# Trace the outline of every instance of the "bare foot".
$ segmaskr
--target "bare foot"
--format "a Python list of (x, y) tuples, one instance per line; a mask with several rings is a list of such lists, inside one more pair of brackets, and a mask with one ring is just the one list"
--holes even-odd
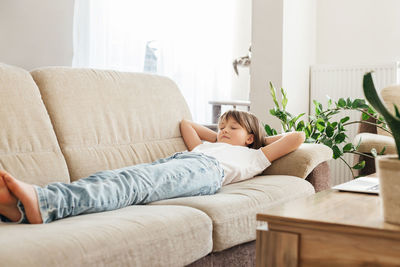
[[(25, 211), (28, 221), (32, 224), (39, 224), (43, 223), (40, 213), (37, 195), (33, 185), (28, 184), (21, 181), (19, 181), (6, 172), (0, 170), (0, 178), (4, 181), (7, 188), (15, 197), (13, 198), (20, 200), (24, 206)], [(18, 214), (20, 214), (19, 211), (18, 209)]]
[(6, 217), (10, 220), (14, 222), (20, 221), (21, 215), (18, 208), (17, 207), (17, 198), (8, 190), (1, 173), (0, 176), (0, 214), (1, 214)]

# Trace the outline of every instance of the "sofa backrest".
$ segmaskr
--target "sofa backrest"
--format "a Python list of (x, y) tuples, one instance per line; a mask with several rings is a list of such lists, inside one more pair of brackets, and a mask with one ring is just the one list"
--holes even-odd
[(179, 128), (179, 123), (182, 118), (190, 119), (191, 115), (186, 103), (175, 83), (165, 77), (146, 74), (118, 72), (114, 71), (55, 67), (34, 70), (30, 73), (38, 86), (52, 122), (58, 141), (67, 163), (71, 180), (76, 180), (101, 170), (115, 169), (135, 164), (151, 162), (158, 159), (186, 149)]
[(43, 185), (56, 181), (69, 182), (69, 176), (65, 160), (62, 154), (47, 112), (43, 103), (38, 89), (29, 72), (19, 68), (10, 66), (4, 64), (0, 64), (0, 169), (4, 169), (22, 181)]
[[(385, 103), (386, 107), (387, 105), (388, 110), (394, 114), (394, 105), (392, 104), (396, 104), (399, 109), (400, 107), (400, 85), (394, 85), (381, 89), (380, 94)], [(385, 131), (378, 128), (377, 130), (378, 134), (389, 136), (391, 136), (390, 134)]]

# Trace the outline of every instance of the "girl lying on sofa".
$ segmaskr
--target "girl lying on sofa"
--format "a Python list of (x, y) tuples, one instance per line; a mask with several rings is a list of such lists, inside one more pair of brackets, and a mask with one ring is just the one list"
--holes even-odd
[(188, 150), (148, 164), (141, 164), (114, 170), (101, 171), (90, 176), (71, 183), (51, 183), (44, 187), (28, 184), (18, 180), (5, 171), (0, 171), (0, 220), (8, 222), (29, 223), (33, 224), (46, 223), (69, 216), (113, 210), (136, 204), (143, 204), (164, 199), (189, 196), (207, 195), (216, 193), (222, 185), (240, 181), (251, 178), (260, 173), (275, 160), (297, 149), (304, 141), (305, 137), (303, 132), (294, 132), (271, 137), (265, 137), (265, 132), (258, 120), (254, 115), (248, 112), (232, 110), (221, 115), (218, 125), (219, 129), (217, 133), (205, 127), (187, 120), (182, 120), (180, 127), (181, 133)]

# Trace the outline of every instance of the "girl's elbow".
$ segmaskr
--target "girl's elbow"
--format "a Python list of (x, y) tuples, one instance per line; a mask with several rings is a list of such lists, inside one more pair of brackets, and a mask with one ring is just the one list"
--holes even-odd
[(299, 146), (303, 143), (304, 143), (305, 139), (305, 133), (303, 132), (292, 132), (292, 135), (294, 146), (298, 147)]
[(305, 133), (301, 131), (302, 132), (298, 132), (299, 134), (299, 140), (300, 144), (304, 143), (306, 139), (306, 137)]
[(186, 126), (189, 125), (190, 125), (190, 121), (186, 119), (182, 119), (180, 123), (180, 126), (181, 128)]

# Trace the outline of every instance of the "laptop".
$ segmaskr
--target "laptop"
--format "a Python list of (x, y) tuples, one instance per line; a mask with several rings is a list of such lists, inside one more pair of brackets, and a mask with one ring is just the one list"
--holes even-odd
[(354, 192), (372, 194), (379, 194), (379, 178), (377, 177), (360, 177), (345, 183), (334, 186), (332, 189), (336, 189), (340, 191)]

